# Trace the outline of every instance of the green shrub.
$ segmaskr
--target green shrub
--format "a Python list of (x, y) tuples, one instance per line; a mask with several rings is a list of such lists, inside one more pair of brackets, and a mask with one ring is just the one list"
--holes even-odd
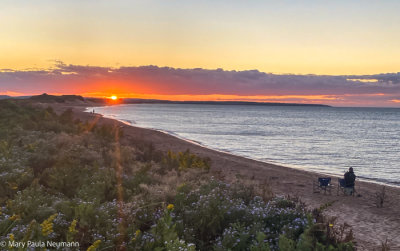
[(163, 167), (169, 170), (176, 169), (174, 170), (182, 171), (187, 170), (193, 168), (203, 169), (207, 171), (209, 171), (211, 163), (211, 160), (208, 158), (202, 158), (197, 156), (197, 155), (190, 153), (189, 149), (188, 148), (185, 152), (181, 152), (175, 153), (171, 151), (168, 151), (167, 155), (163, 158), (162, 163)]
[(23, 190), (18, 192), (13, 199), (8, 201), (7, 206), (7, 211), (11, 215), (18, 215), (21, 219), (21, 223), (28, 223), (34, 220), (38, 221), (38, 222), (42, 221), (50, 215), (55, 213), (56, 211), (53, 206), (56, 201), (60, 199), (45, 192), (43, 187), (34, 182), (31, 186)]

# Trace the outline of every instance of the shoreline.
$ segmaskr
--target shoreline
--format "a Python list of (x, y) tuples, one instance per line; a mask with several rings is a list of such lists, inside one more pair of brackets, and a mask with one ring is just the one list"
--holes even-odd
[[(107, 118), (99, 114), (85, 112), (85, 108), (91, 104), (74, 105), (52, 105), (56, 111), (61, 112), (68, 108), (72, 108), (76, 117), (83, 121), (87, 120), (100, 124), (111, 124), (121, 127), (124, 132), (123, 140), (130, 142), (138, 140), (152, 143), (156, 149), (164, 152), (171, 150), (176, 152), (188, 149), (193, 153), (202, 157), (209, 157), (211, 161), (211, 173), (219, 179), (229, 182), (249, 182), (261, 184), (267, 184), (275, 195), (297, 197), (311, 209), (319, 207), (324, 204), (333, 202), (332, 206), (328, 207), (324, 212), (327, 216), (337, 218), (337, 224), (347, 223), (353, 227), (355, 239), (357, 243), (358, 250), (375, 250), (380, 247), (381, 243), (388, 239), (392, 250), (400, 250), (400, 214), (400, 188), (386, 185), (381, 185), (368, 181), (356, 180), (356, 188), (360, 196), (349, 196), (337, 195), (336, 190), (337, 179), (333, 177), (332, 182), (334, 186), (331, 194), (313, 193), (312, 185), (320, 174), (314, 172), (255, 160), (225, 152), (221, 152), (177, 137), (171, 134), (124, 123), (114, 118)], [(382, 187), (386, 188), (386, 200), (383, 208), (378, 208), (375, 204), (377, 192), (382, 191)]]
[[(175, 133), (160, 129), (144, 127), (130, 121), (125, 120), (116, 118), (111, 116), (105, 116), (99, 113), (94, 113), (108, 119), (112, 119), (120, 122), (129, 126), (145, 129), (151, 130), (163, 133), (187, 142), (193, 144), (194, 144), (209, 150), (231, 155), (234, 156), (244, 158), (250, 160), (272, 165), (303, 171), (308, 172), (322, 176), (332, 176), (335, 180), (338, 178), (343, 178), (344, 174), (340, 174), (327, 172), (319, 172), (315, 170), (311, 170), (306, 167), (299, 166), (290, 164), (282, 163), (271, 161), (266, 161), (253, 158), (249, 156), (245, 156), (228, 151), (211, 147), (204, 144), (200, 142), (189, 139), (181, 136)], [(357, 181), (360, 182), (371, 183), (373, 184), (387, 186), (400, 189), (400, 180), (398, 184), (386, 181), (380, 181), (375, 179), (371, 179), (363, 177), (357, 176)], [(83, 112), (90, 113), (89, 109), (94, 107), (89, 106), (84, 108)], [(121, 104), (117, 106), (124, 106), (128, 104)], [(100, 107), (99, 105), (95, 107)]]

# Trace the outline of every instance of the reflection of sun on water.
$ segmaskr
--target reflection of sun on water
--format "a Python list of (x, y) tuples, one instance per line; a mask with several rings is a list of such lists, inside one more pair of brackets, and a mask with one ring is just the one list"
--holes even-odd
[(117, 100), (117, 96), (114, 95), (112, 96), (111, 97), (112, 100)]

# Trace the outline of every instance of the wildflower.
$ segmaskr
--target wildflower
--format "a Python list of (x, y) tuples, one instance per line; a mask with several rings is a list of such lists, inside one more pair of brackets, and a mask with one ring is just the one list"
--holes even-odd
[(11, 234), (9, 236), (10, 241), (14, 241), (14, 236), (15, 235)]
[(167, 207), (168, 210), (172, 211), (174, 209), (174, 205), (173, 204), (169, 204)]
[(101, 240), (97, 240), (86, 250), (89, 251), (95, 251), (99, 246), (101, 242)]
[(20, 220), (20, 216), (19, 215), (15, 215), (15, 214), (11, 216), (10, 219), (11, 221), (15, 221)]
[(75, 218), (71, 223), (70, 227), (69, 228), (69, 232), (73, 234), (75, 234), (77, 232), (76, 229), (77, 220)]
[(53, 222), (57, 214), (52, 214), (48, 219), (44, 220), (42, 224), (40, 224), (40, 225), (42, 229), (42, 234), (45, 236), (47, 236), (53, 232)]
[(141, 234), (141, 232), (138, 228), (138, 230), (136, 230), (134, 237), (130, 240), (133, 242), (135, 242), (137, 237)]
[(333, 227), (333, 224), (331, 223), (330, 222), (329, 227)]

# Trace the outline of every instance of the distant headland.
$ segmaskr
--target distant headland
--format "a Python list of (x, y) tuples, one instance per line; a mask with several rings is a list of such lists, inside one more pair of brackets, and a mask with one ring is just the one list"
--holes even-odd
[(47, 103), (71, 103), (75, 102), (82, 103), (88, 102), (89, 103), (95, 103), (104, 105), (127, 104), (196, 104), (219, 105), (246, 105), (269, 106), (303, 106), (326, 107), (330, 107), (332, 106), (321, 104), (288, 103), (270, 102), (260, 102), (238, 101), (177, 101), (169, 100), (147, 99), (125, 98), (120, 98), (116, 100), (112, 100), (108, 98), (85, 97), (78, 95), (51, 95), (44, 93), (40, 95), (19, 97), (1, 96), (0, 95), (0, 99), (17, 98), (22, 98), (27, 99), (38, 102)]

